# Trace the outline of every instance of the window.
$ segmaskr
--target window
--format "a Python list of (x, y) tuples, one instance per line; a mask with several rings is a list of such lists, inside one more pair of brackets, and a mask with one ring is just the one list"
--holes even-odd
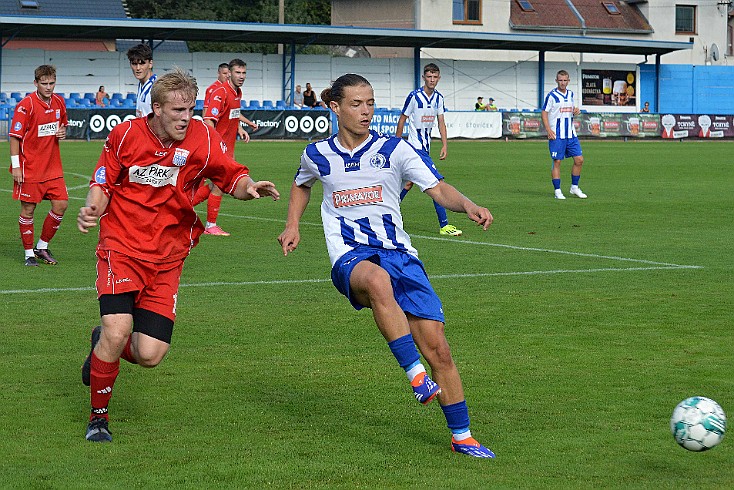
[(609, 14), (614, 15), (620, 15), (621, 13), (616, 5), (612, 2), (602, 2), (603, 5), (606, 9)]
[(531, 1), (525, 0), (516, 0), (517, 3), (523, 11), (528, 12), (536, 11), (530, 2)]
[(675, 25), (675, 29), (676, 33), (690, 34), (696, 32), (696, 7), (689, 5), (676, 5)]
[(35, 0), (20, 0), (20, 5), (21, 9), (38, 9), (39, 7), (38, 2)]
[(454, 24), (481, 24), (481, 4), (480, 0), (453, 0), (453, 20)]

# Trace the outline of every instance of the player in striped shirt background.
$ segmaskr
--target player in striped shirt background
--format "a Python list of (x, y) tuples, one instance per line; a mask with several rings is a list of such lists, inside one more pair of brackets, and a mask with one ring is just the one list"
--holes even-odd
[(138, 81), (136, 108), (136, 116), (141, 117), (146, 116), (152, 112), (150, 91), (158, 76), (152, 72), (153, 66), (153, 55), (152, 50), (147, 44), (139, 44), (127, 50), (127, 54), (133, 75)]
[(548, 135), (550, 156), (552, 160), (551, 176), (554, 189), (554, 198), (559, 199), (566, 199), (561, 189), (560, 165), (563, 158), (570, 157), (574, 160), (571, 174), (572, 183), (569, 193), (583, 199), (587, 197), (578, 186), (582, 166), (584, 161), (580, 143), (577, 137), (573, 121), (574, 116), (580, 114), (580, 109), (576, 107), (574, 93), (567, 88), (571, 78), (566, 70), (560, 70), (556, 76), (557, 87), (552, 90), (546, 95), (542, 109), (541, 117)]

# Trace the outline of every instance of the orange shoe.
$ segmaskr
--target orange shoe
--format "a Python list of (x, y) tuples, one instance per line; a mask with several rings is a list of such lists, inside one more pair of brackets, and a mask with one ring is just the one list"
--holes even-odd
[(220, 236), (230, 236), (230, 233), (227, 232), (217, 225), (215, 225), (205, 229), (204, 234)]

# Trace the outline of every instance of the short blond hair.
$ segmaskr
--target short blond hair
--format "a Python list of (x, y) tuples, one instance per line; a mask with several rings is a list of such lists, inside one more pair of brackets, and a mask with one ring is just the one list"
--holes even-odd
[(175, 92), (179, 92), (183, 94), (185, 100), (195, 101), (198, 94), (198, 88), (196, 80), (193, 76), (180, 68), (176, 67), (173, 71), (165, 74), (156, 80), (151, 90), (151, 104), (157, 103), (161, 105), (168, 100), (168, 94)]

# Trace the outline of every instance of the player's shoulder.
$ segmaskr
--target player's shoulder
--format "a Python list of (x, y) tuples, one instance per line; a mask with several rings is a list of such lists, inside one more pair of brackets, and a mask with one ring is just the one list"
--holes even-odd
[(53, 92), (52, 96), (52, 100), (55, 105), (58, 105), (64, 108), (66, 108), (66, 104), (64, 98), (59, 95)]

